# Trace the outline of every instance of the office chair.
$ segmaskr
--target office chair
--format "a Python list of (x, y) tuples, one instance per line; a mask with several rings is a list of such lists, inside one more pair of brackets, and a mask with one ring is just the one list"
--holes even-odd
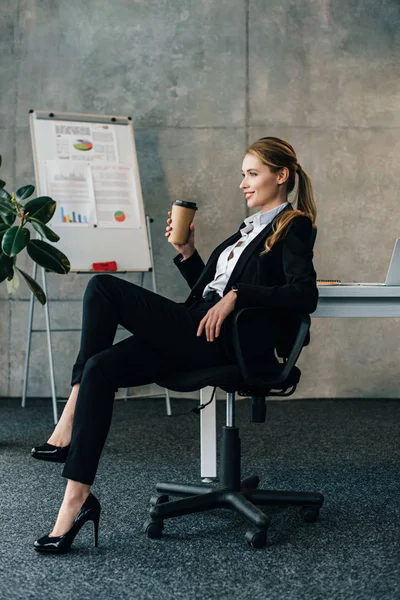
[[(272, 372), (259, 364), (250, 369), (245, 363), (240, 342), (240, 325), (244, 324), (246, 315), (255, 314), (260, 320), (266, 312), (264, 308), (245, 308), (238, 311), (233, 318), (233, 343), (237, 364), (172, 373), (157, 384), (174, 391), (190, 392), (209, 386), (218, 387), (226, 391), (226, 423), (222, 430), (220, 461), (220, 483), (218, 487), (203, 484), (157, 483), (156, 488), (159, 495), (151, 498), (150, 519), (143, 525), (148, 538), (161, 538), (165, 519), (219, 508), (232, 509), (244, 516), (252, 525), (245, 537), (248, 544), (254, 548), (263, 548), (267, 541), (267, 530), (271, 519), (256, 506), (299, 506), (301, 516), (305, 522), (316, 522), (324, 500), (322, 494), (314, 492), (257, 490), (260, 480), (256, 474), (241, 480), (241, 457), (239, 431), (235, 424), (235, 394), (252, 397), (252, 421), (265, 422), (265, 397), (270, 396), (289, 396), (295, 392), (301, 373), (295, 365), (303, 345), (307, 344), (311, 320), (308, 314), (300, 316), (297, 334), (294, 340), (287, 340), (276, 348), (277, 355), (284, 360)], [(176, 495), (184, 498), (170, 501), (168, 495)]]

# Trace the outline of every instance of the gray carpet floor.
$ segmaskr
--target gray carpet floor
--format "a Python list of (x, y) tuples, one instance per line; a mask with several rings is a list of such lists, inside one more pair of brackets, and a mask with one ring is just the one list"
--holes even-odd
[[(224, 510), (167, 520), (162, 540), (149, 540), (142, 531), (156, 481), (199, 482), (199, 418), (194, 415), (167, 418), (163, 399), (139, 399), (116, 402), (113, 423), (93, 490), (102, 505), (99, 548), (94, 548), (90, 523), (81, 530), (70, 553), (59, 557), (34, 553), (33, 540), (51, 530), (65, 485), (60, 475), (62, 466), (34, 460), (28, 455), (32, 446), (45, 441), (52, 429), (50, 400), (31, 399), (23, 410), (17, 400), (2, 399), (0, 403), (0, 600), (34, 599), (65, 600), (141, 599), (157, 600), (222, 599), (315, 600), (323, 599), (392, 600), (400, 598), (400, 450), (399, 446), (400, 402), (396, 400), (309, 400), (269, 401), (266, 424), (249, 423), (249, 399), (237, 401), (237, 421), (242, 435), (242, 476), (259, 473), (264, 488), (322, 491), (326, 498), (318, 523), (308, 525), (300, 519), (297, 508), (268, 510), (272, 518), (267, 547), (258, 551), (245, 544), (246, 523), (239, 516)], [(174, 413), (196, 406), (197, 400), (175, 399), (172, 403)], [(217, 402), (218, 425), (223, 424), (225, 402)]]

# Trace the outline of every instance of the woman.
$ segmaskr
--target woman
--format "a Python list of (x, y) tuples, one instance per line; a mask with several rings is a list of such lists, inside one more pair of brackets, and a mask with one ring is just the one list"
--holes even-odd
[[(187, 243), (174, 246), (179, 253), (174, 261), (192, 289), (186, 303), (177, 303), (113, 276), (100, 274), (90, 280), (84, 296), (81, 348), (72, 373), (72, 391), (59, 422), (47, 443), (32, 450), (33, 457), (65, 463), (63, 474), (68, 480), (64, 498), (55, 524), (50, 534), (36, 541), (34, 546), (37, 551), (59, 553), (68, 551), (75, 536), (85, 522), (90, 520), (94, 522), (96, 546), (101, 505), (90, 491), (110, 425), (115, 391), (120, 387), (138, 386), (158, 381), (169, 371), (228, 364), (235, 360), (230, 338), (232, 311), (249, 306), (271, 307), (271, 319), (263, 320), (262, 344), (257, 346), (252, 338), (253, 328), (249, 328), (249, 340), (246, 357), (253, 361), (257, 356), (275, 363), (274, 346), (293, 332), (297, 313), (302, 312), (312, 313), (316, 308), (318, 295), (312, 253), (316, 211), (310, 178), (301, 168), (291, 145), (277, 138), (265, 137), (249, 146), (243, 161), (241, 187), (249, 208), (259, 209), (256, 214), (246, 219), (237, 232), (216, 248), (205, 266), (195, 248), (193, 223)], [(134, 335), (113, 346), (117, 325), (122, 325)], [(294, 189), (296, 173), (298, 177), (297, 210), (288, 201), (288, 194)], [(165, 236), (169, 237), (172, 227), (168, 217)]]

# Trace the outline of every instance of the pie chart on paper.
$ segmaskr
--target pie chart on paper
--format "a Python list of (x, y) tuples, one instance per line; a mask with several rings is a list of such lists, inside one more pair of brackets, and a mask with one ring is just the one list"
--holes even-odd
[(126, 218), (126, 216), (124, 212), (122, 211), (117, 211), (114, 213), (114, 217), (117, 222), (124, 222)]
[(88, 140), (80, 139), (78, 139), (73, 145), (74, 148), (81, 151), (87, 151), (92, 149), (93, 148), (93, 144)]

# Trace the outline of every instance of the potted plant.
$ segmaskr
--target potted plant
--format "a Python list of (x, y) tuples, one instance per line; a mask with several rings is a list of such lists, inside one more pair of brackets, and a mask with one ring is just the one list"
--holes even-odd
[[(4, 189), (5, 182), (0, 179), (0, 282), (6, 281), (9, 292), (12, 293), (19, 285), (20, 279), (18, 274), (22, 276), (37, 299), (44, 305), (47, 299), (44, 292), (36, 280), (16, 266), (17, 255), (25, 248), (33, 261), (48, 271), (66, 275), (70, 269), (70, 262), (64, 254), (52, 245), (42, 240), (45, 238), (51, 242), (56, 242), (61, 238), (45, 224), (52, 218), (57, 204), (52, 198), (44, 196), (25, 201), (32, 196), (35, 188), (31, 185), (26, 185), (11, 194)], [(28, 222), (40, 235), (42, 239), (31, 239), (31, 234), (27, 226)]]

